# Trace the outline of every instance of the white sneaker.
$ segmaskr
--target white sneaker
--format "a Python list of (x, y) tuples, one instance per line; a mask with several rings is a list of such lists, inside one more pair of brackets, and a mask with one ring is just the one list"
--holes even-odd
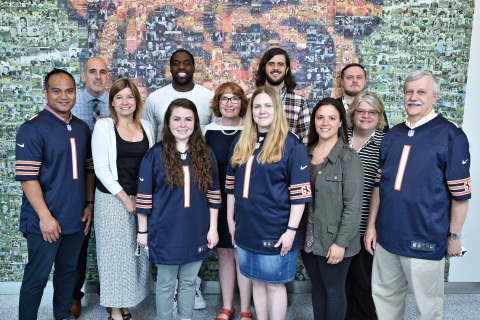
[(203, 296), (200, 287), (201, 289), (201, 278), (197, 276), (196, 279), (196, 291), (194, 307), (195, 310), (205, 309), (206, 307), (206, 301)]

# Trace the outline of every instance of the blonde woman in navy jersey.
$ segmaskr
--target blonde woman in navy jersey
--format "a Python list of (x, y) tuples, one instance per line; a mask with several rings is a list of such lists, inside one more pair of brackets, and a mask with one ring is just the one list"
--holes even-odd
[(297, 136), (289, 132), (282, 103), (276, 91), (269, 87), (262, 87), (253, 92), (247, 111), (242, 134), (232, 143), (230, 161), (226, 178), (227, 210), (228, 224), (233, 243), (237, 246), (238, 260), (241, 274), (252, 280), (256, 313), (259, 320), (279, 320), (285, 318), (287, 306), (287, 296), (285, 283), (293, 280), (295, 276), (298, 250), (296, 233), (306, 202), (311, 201), (311, 193), (308, 175), (308, 160), (305, 148)]
[(137, 192), (139, 167), (144, 155), (154, 143), (153, 127), (149, 122), (142, 119), (143, 107), (140, 94), (135, 84), (130, 79), (118, 79), (112, 86), (109, 93), (109, 101), (110, 117), (98, 120), (95, 125), (92, 140), (92, 151), (96, 174), (99, 181), (95, 194), (95, 231), (98, 267), (101, 285), (100, 290), (100, 304), (106, 307), (111, 307), (111, 314), (109, 318), (115, 320), (130, 319), (131, 315), (128, 308), (137, 305), (147, 296), (150, 290), (150, 271), (148, 259), (145, 255), (138, 257), (134, 256), (136, 245), (137, 220), (135, 214), (135, 196)]
[(362, 162), (364, 173), (364, 186), (362, 200), (362, 210), (360, 226), (359, 230), (360, 234), (360, 252), (352, 258), (349, 268), (346, 281), (347, 307), (347, 315), (345, 319), (369, 319), (373, 320), (377, 319), (374, 302), (373, 303), (371, 282), (372, 274), (373, 256), (367, 251), (363, 245), (363, 241), (369, 213), (371, 196), (374, 185), (374, 181), (379, 164), (380, 144), (385, 134), (383, 130), (386, 124), (384, 116), (384, 106), (382, 100), (375, 94), (371, 92), (363, 91), (351, 103), (347, 112), (349, 145), (352, 149), (358, 153)]
[(346, 114), (344, 107), (338, 100), (331, 98), (324, 98), (316, 104), (312, 112), (307, 149), (310, 160), (310, 179), (313, 191), (313, 202), (307, 205), (302, 221), (301, 230), (302, 234), (300, 238), (302, 259), (312, 284), (312, 303), (315, 320), (344, 320), (346, 309), (345, 280), (351, 259), (360, 249), (359, 235), (358, 231), (361, 213), (363, 184), (363, 171), (361, 162), (357, 153), (349, 148), (348, 142)]
[(218, 240), (217, 225), (218, 209), (221, 205), (221, 201), (215, 157), (202, 136), (197, 108), (192, 101), (183, 98), (172, 101), (166, 111), (161, 141), (151, 148), (142, 161), (139, 174), (139, 185), (136, 205), (139, 222), (137, 241), (140, 245), (149, 247), (150, 261), (156, 264), (158, 269), (156, 295), (157, 319), (173, 319), (173, 306), (176, 281), (178, 277), (178, 296), (177, 311), (180, 319), (191, 319), (193, 315), (195, 292), (195, 281), (203, 259), (210, 257)]
[[(229, 153), (231, 144), (234, 139), (239, 136), (243, 128), (243, 121), (248, 105), (248, 100), (242, 88), (238, 85), (232, 82), (228, 82), (217, 87), (212, 103), (211, 108), (214, 115), (221, 118), (217, 121), (209, 124), (203, 128), (203, 130), (207, 143), (210, 146), (216, 157), (218, 165), (220, 185), (225, 186), (226, 173), (229, 161)], [(240, 319), (253, 319), (250, 309), (252, 292), (252, 284), (250, 280), (241, 274), (238, 265), (236, 251), (233, 246), (228, 228), (226, 204), (226, 194), (222, 191), (222, 203), (225, 203), (219, 211), (218, 224), (219, 242), (217, 245), (217, 249), (219, 260), (219, 275), (223, 302), (223, 306), (216, 320), (230, 319), (234, 316), (233, 303), (235, 287), (238, 280), (238, 286), (240, 294), (240, 300), (241, 306)]]

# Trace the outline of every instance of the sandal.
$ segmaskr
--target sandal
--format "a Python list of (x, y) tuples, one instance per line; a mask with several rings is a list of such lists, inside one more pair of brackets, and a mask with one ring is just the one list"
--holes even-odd
[(241, 312), (240, 317), (240, 319), (244, 318), (248, 318), (252, 320), (253, 320), (253, 314), (249, 312)]
[(215, 318), (212, 319), (215, 320), (229, 320), (233, 319), (234, 311), (229, 310), (224, 308), (222, 308), (220, 312), (220, 314), (223, 314), (227, 316), (228, 317), (227, 319), (215, 317)]

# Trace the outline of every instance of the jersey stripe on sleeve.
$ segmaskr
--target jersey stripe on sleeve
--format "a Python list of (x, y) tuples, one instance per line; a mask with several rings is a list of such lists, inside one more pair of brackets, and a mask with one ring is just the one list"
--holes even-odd
[(300, 183), (302, 184), (297, 184), (289, 186), (290, 196), (290, 200), (294, 200), (306, 198), (310, 198), (311, 196), (311, 187), (310, 183)]
[(27, 176), (38, 175), (41, 166), (41, 162), (31, 161), (16, 160), (15, 163), (16, 176)]
[(209, 202), (209, 203), (214, 204), (220, 204), (222, 203), (220, 190), (207, 190), (207, 198)]
[(141, 194), (137, 194), (136, 205), (137, 208), (142, 209), (151, 210), (152, 208), (152, 195)]
[(457, 180), (449, 181), (447, 181), (448, 187), (452, 195), (452, 196), (457, 197), (472, 193), (471, 192), (471, 181), (470, 176), (469, 178)]

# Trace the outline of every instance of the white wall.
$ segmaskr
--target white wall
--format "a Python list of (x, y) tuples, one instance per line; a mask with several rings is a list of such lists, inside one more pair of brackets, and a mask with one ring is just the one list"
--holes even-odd
[(480, 282), (480, 192), (480, 71), (480, 0), (475, 0), (475, 6), (474, 21), (469, 64), (466, 100), (463, 122), (463, 128), (469, 139), (470, 145), (471, 162), (470, 166), (472, 182), (472, 197), (466, 221), (462, 233), (462, 244), (468, 251), (464, 257), (460, 258), (451, 258), (449, 282)]

